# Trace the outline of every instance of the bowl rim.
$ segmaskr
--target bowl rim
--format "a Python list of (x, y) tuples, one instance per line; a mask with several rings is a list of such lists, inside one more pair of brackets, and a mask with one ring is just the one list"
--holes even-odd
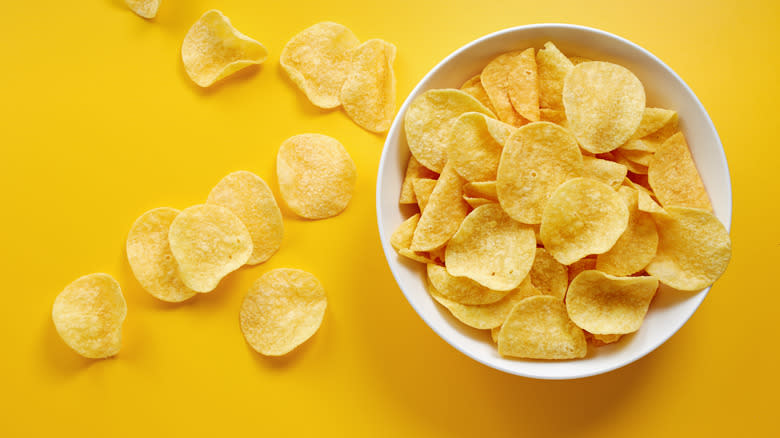
[(536, 23), (511, 27), (493, 32), (478, 38), (456, 49), (429, 70), (409, 93), (398, 111), (385, 139), (378, 169), (375, 194), (377, 225), (379, 229), (380, 239), (386, 262), (390, 269), (396, 283), (409, 304), (426, 325), (448, 344), (464, 355), (488, 367), (513, 375), (544, 380), (564, 380), (584, 378), (604, 374), (629, 365), (646, 356), (664, 344), (688, 322), (709, 293), (711, 286), (697, 293), (694, 310), (679, 322), (668, 335), (644, 348), (637, 354), (623, 361), (589, 372), (574, 372), (567, 375), (555, 376), (536, 374), (488, 362), (452, 341), (437, 328), (415, 305), (408, 292), (399, 280), (397, 269), (389, 259), (396, 254), (389, 242), (389, 236), (384, 232), (382, 213), (381, 193), (384, 181), (384, 170), (390, 153), (389, 142), (393, 133), (399, 129), (412, 98), (422, 92), (424, 84), (444, 66), (467, 50), (488, 40), (519, 31), (556, 28), (582, 31), (617, 40), (640, 52), (658, 64), (680, 83), (693, 99), (697, 108), (703, 115), (707, 126), (712, 132), (716, 141), (715, 148), (725, 166), (726, 182), (728, 189), (727, 215), (723, 225), (730, 233), (733, 211), (733, 195), (730, 172), (724, 149), (719, 135), (708, 113), (695, 93), (679, 75), (650, 51), (627, 39), (600, 29), (568, 23)]

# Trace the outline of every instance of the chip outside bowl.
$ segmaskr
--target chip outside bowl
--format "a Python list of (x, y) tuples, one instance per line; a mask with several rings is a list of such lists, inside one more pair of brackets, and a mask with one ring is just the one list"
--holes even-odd
[(397, 202), (409, 153), (403, 126), (403, 117), (411, 101), (424, 91), (435, 88), (459, 88), (462, 83), (479, 72), (492, 59), (499, 54), (532, 46), (538, 49), (547, 41), (553, 41), (563, 53), (618, 63), (633, 71), (645, 86), (648, 106), (658, 106), (673, 109), (679, 113), (681, 130), (685, 133), (695, 161), (711, 199), (716, 216), (729, 230), (731, 225), (732, 197), (729, 169), (720, 139), (706, 111), (692, 91), (678, 75), (651, 53), (630, 41), (597, 29), (567, 24), (534, 24), (515, 27), (490, 34), (461, 47), (435, 66), (415, 87), (399, 110), (387, 136), (379, 167), (376, 196), (377, 218), (381, 241), (388, 264), (400, 288), (413, 308), (431, 329), (456, 349), (482, 364), (511, 374), (540, 379), (572, 379), (602, 374), (627, 365), (643, 357), (661, 345), (682, 327), (693, 314), (709, 292), (709, 288), (693, 293), (680, 292), (662, 287), (653, 301), (644, 323), (638, 332), (626, 336), (618, 343), (590, 349), (586, 359), (561, 361), (546, 361), (505, 358), (499, 355), (487, 332), (469, 328), (458, 322), (431, 298), (425, 289), (424, 265), (401, 258), (390, 245), (389, 239), (394, 229), (407, 217)]

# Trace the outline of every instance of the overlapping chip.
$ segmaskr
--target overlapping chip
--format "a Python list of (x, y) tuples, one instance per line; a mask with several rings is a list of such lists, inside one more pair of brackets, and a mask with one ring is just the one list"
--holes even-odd
[(445, 144), (448, 160), (459, 174), (467, 181), (495, 181), (503, 146), (509, 136), (515, 130), (512, 126), (477, 112), (468, 112), (459, 116), (451, 128), (451, 133), (445, 140)]
[(437, 181), (432, 179), (420, 178), (416, 178), (412, 180), (412, 185), (414, 192), (420, 211), (423, 212), (437, 183)]
[(552, 42), (546, 42), (543, 48), (538, 51), (536, 57), (539, 88), (539, 100), (541, 108), (548, 108), (558, 110), (564, 110), (562, 95), (564, 85), (564, 81), (570, 71), (574, 68), (574, 64), (564, 55), (560, 51)]
[(393, 64), (396, 54), (396, 47), (388, 42), (378, 39), (372, 39), (351, 50), (351, 68), (342, 85), (339, 97), (345, 111), (348, 116), (360, 126), (372, 132), (381, 133), (388, 131), (395, 112), (395, 99), (396, 83), (393, 68)]
[(625, 165), (608, 160), (587, 156), (583, 156), (583, 176), (589, 177), (601, 181), (617, 190), (626, 177), (628, 169)]
[(145, 18), (150, 19), (156, 16), (161, 0), (125, 0), (125, 2), (130, 9), (139, 16)]
[(428, 251), (436, 249), (444, 245), (453, 236), (468, 213), (469, 207), (462, 198), (462, 192), (463, 180), (454, 169), (451, 164), (447, 164), (441, 174), (422, 214), (414, 235), (410, 249), (414, 251)]
[(663, 206), (667, 207), (672, 205), (704, 209), (711, 211), (712, 207), (707, 193), (691, 155), (685, 138), (682, 133), (677, 133), (664, 142), (656, 152), (654, 158), (648, 168), (648, 180), (654, 192)]
[(521, 52), (516, 59), (516, 63), (513, 69), (509, 72), (508, 81), (508, 87), (510, 102), (520, 116), (527, 121), (534, 122), (540, 120), (539, 91), (535, 53), (532, 47)]
[(511, 291), (498, 291), (490, 289), (466, 277), (455, 277), (448, 273), (445, 267), (434, 264), (427, 264), (427, 271), (428, 280), (438, 293), (449, 300), (466, 305), (481, 305), (494, 303), (506, 297)]
[(529, 278), (532, 285), (544, 295), (550, 295), (559, 298), (563, 301), (568, 285), (568, 276), (567, 267), (561, 264), (543, 248), (536, 248), (535, 257), (529, 274)]
[(495, 181), (485, 181), (483, 182), (471, 182), (464, 184), (463, 189), (464, 195), (471, 197), (488, 199), (495, 202), (498, 202), (497, 190)]
[(465, 82), (461, 85), (460, 90), (466, 92), (474, 97), (492, 112), (495, 113), (495, 109), (490, 101), (490, 99), (482, 84), (480, 75), (476, 75)]
[[(526, 119), (520, 115), (513, 105), (510, 99), (510, 88), (514, 86), (510, 81), (510, 75), (515, 69), (520, 68), (522, 52), (517, 51), (507, 53), (500, 55), (491, 61), (483, 70), (480, 77), (483, 86), (497, 115), (500, 120), (514, 126), (520, 126), (526, 123)], [(525, 78), (521, 88), (526, 88), (526, 83)], [(533, 49), (529, 49), (531, 53), (533, 57)]]
[(410, 156), (407, 166), (402, 186), (401, 194), (399, 200), (399, 204), (414, 204), (418, 202), (415, 196), (412, 181), (417, 178), (438, 179), (438, 174), (428, 169), (422, 165), (412, 156)]
[(390, 238), (391, 245), (400, 255), (412, 260), (422, 263), (435, 263), (427, 253), (412, 251), (410, 248), (414, 232), (419, 221), (420, 215), (419, 213), (410, 217), (400, 224), (393, 233)]

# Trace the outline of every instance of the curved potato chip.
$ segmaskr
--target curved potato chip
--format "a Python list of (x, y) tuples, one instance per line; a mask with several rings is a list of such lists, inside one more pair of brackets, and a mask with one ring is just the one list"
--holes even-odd
[(658, 205), (653, 199), (650, 194), (643, 190), (638, 190), (638, 210), (644, 212), (655, 214), (665, 214), (665, 210)]
[(496, 302), (507, 296), (512, 291), (498, 291), (492, 290), (466, 277), (457, 277), (450, 275), (444, 267), (433, 264), (427, 264), (427, 270), (428, 280), (439, 294), (450, 300), (461, 304), (470, 305), (482, 305)]
[(496, 201), (491, 200), (483, 198), (467, 197), (469, 196), (464, 195), (463, 198), (469, 205), (472, 209), (476, 208), (480, 206), (492, 203), (495, 203)]
[(260, 43), (243, 34), (233, 27), (229, 19), (217, 10), (210, 10), (203, 14), (196, 23), (192, 25), (185, 37), (181, 48), (182, 60), (188, 75), (198, 86), (207, 87), (227, 76), (248, 66), (264, 62), (268, 54), (266, 48)]
[(228, 209), (214, 204), (202, 204), (187, 208), (179, 213), (172, 222), (168, 234), (170, 248), (177, 263), (180, 277), (184, 285), (197, 292), (206, 293), (214, 290), (222, 278), (245, 264), (252, 254), (253, 249), (252, 238), (244, 223)]
[(678, 290), (695, 291), (703, 289), (711, 285), (726, 271), (731, 255), (731, 242), (728, 232), (720, 221), (708, 211), (694, 208), (671, 206), (666, 208), (666, 215), (654, 215), (657, 224), (659, 236), (658, 250), (656, 256), (645, 269), (650, 274), (657, 277), (661, 282)]
[(556, 297), (542, 295), (528, 298), (518, 303), (510, 313), (503, 324), (498, 336), (498, 350), (500, 355), (534, 359), (570, 359), (586, 357), (587, 352), (587, 345), (584, 334), (568, 317), (564, 303)]
[(574, 68), (574, 64), (564, 55), (559, 50), (552, 42), (546, 42), (543, 48), (538, 51), (536, 56), (540, 107), (561, 110), (563, 109), (562, 91), (564, 86), (564, 80), (569, 73)]
[(619, 149), (619, 154), (628, 160), (634, 163), (639, 164), (643, 166), (649, 166), (650, 163), (654, 156), (653, 152), (647, 151), (627, 150)]
[(468, 213), (469, 207), (462, 198), (462, 191), (463, 179), (456, 173), (451, 164), (447, 163), (425, 207), (414, 235), (410, 249), (414, 251), (431, 251), (444, 245), (458, 229), (461, 223)]
[(561, 108), (561, 110), (557, 109), (541, 108), (540, 111), (540, 121), (545, 121), (557, 124), (562, 127), (567, 128), (568, 126), (565, 113)]
[(181, 302), (194, 296), (196, 292), (187, 287), (180, 278), (177, 265), (170, 248), (168, 236), (170, 225), (179, 213), (178, 209), (164, 207), (151, 210), (145, 213), (134, 222), (127, 237), (126, 248), (127, 258), (134, 275), (143, 288), (154, 297), (167, 302)]
[(590, 254), (600, 254), (609, 250), (628, 227), (629, 213), (625, 203), (614, 189), (603, 183), (589, 178), (575, 178), (560, 185), (553, 194), (546, 206), (542, 218), (540, 234), (545, 247), (560, 263), (568, 265)]
[(495, 181), (502, 150), (507, 138), (514, 130), (512, 126), (477, 112), (469, 112), (460, 115), (452, 126), (451, 133), (446, 140), (445, 146), (448, 160), (459, 174), (468, 181)]
[(82, 356), (89, 358), (105, 358), (118, 354), (121, 344), (121, 327), (127, 313), (127, 306), (118, 283), (109, 274), (97, 273), (81, 277), (71, 283), (56, 297), (52, 310), (52, 319), (59, 335), (69, 347)]
[(575, 65), (580, 64), (580, 63), (593, 61), (592, 59), (576, 56), (571, 56), (567, 58), (573, 63), (571, 64)]
[(277, 154), (277, 176), (281, 195), (285, 202), (295, 214), (308, 219), (322, 219), (337, 215), (345, 209), (351, 200), (356, 178), (356, 170), (354, 162), (342, 144), (334, 138), (319, 134), (300, 134), (289, 138), (282, 143)]
[(498, 336), (500, 332), (501, 326), (499, 326), (491, 329), (490, 330), (491, 340), (495, 343), (497, 344), (498, 340)]
[(651, 301), (658, 287), (658, 279), (650, 276), (638, 277), (617, 277), (595, 270), (588, 270), (581, 273), (574, 279), (568, 289), (566, 297), (566, 308), (571, 319), (577, 326), (595, 335), (602, 334), (607, 334), (611, 335), (632, 333), (639, 329), (644, 319)]
[[(623, 335), (619, 334), (591, 334), (589, 340), (591, 340), (593, 345), (597, 346), (601, 346), (617, 342), (621, 339)], [(587, 331), (586, 333), (586, 339), (588, 336)]]
[(589, 257), (583, 258), (574, 262), (568, 266), (568, 278), (569, 284), (580, 273), (583, 271), (596, 269), (596, 265), (597, 259), (593, 256)]
[(617, 190), (625, 179), (628, 171), (627, 166), (611, 161), (587, 156), (583, 156), (583, 168), (584, 166), (583, 176), (589, 177), (605, 183)]
[(437, 183), (437, 181), (432, 179), (420, 178), (416, 178), (412, 180), (412, 185), (414, 192), (419, 208), (421, 212), (424, 210)]
[(434, 263), (433, 257), (424, 252), (415, 252), (409, 249), (411, 244), (413, 235), (419, 221), (420, 214), (418, 213), (407, 219), (399, 225), (390, 237), (391, 246), (397, 251), (399, 255), (418, 262), (427, 264)]
[(352, 66), (350, 72), (347, 76), (340, 91), (340, 100), (346, 114), (360, 126), (370, 131), (378, 133), (386, 132), (392, 123), (395, 112), (396, 81), (393, 70), (393, 64), (396, 54), (396, 47), (388, 42), (378, 39), (372, 39), (351, 50), (351, 60)]
[(568, 285), (568, 274), (567, 267), (561, 264), (543, 248), (536, 248), (535, 257), (529, 275), (530, 280), (532, 285), (544, 295), (550, 295), (559, 298), (563, 300), (565, 296)]
[(404, 179), (402, 183), (402, 187), (399, 202), (401, 204), (413, 204), (418, 203), (413, 190), (412, 179), (421, 178), (437, 179), (439, 175), (423, 166), (412, 156), (410, 156), (405, 173)]
[(496, 183), (499, 202), (509, 216), (518, 221), (529, 224), (537, 224), (541, 222), (543, 210), (554, 190), (563, 182), (582, 175), (583, 171), (583, 160), (575, 138), (567, 131), (559, 126), (548, 122), (534, 122), (518, 129), (507, 141), (502, 154)]
[(654, 153), (659, 145), (652, 141), (645, 139), (629, 139), (626, 143), (620, 146), (616, 151), (625, 152), (631, 151), (642, 152), (647, 152)]
[(664, 207), (672, 205), (698, 208), (712, 211), (710, 200), (691, 155), (685, 138), (682, 133), (677, 133), (664, 142), (656, 153), (648, 168), (648, 180), (657, 198)]
[(536, 59), (533, 48), (529, 48), (520, 53), (516, 61), (517, 63), (514, 69), (509, 72), (508, 79), (508, 87), (510, 102), (520, 116), (531, 122), (540, 121), (539, 94)]
[(291, 79), (315, 106), (327, 109), (338, 107), (341, 103), (339, 96), (342, 87), (351, 69), (352, 54), (351, 50), (360, 44), (358, 38), (347, 28), (341, 24), (330, 22), (321, 22), (303, 30), (292, 38), (284, 47), (280, 56), (280, 65)]
[(611, 151), (625, 143), (636, 131), (643, 117), (645, 106), (645, 91), (639, 79), (629, 70), (621, 66), (606, 62), (587, 62), (576, 65), (564, 81), (563, 100), (569, 127), (583, 148), (588, 151), (595, 154)]
[(280, 356), (288, 353), (307, 340), (318, 330), (323, 320), (327, 304), (327, 297), (324, 289), (316, 277), (308, 272), (296, 269), (275, 269), (264, 274), (252, 285), (243, 300), (240, 311), (240, 326), (245, 339), (254, 350), (266, 356)]
[(644, 109), (641, 121), (631, 138), (638, 139), (645, 137), (656, 132), (671, 122), (677, 117), (677, 113), (675, 111), (661, 108), (648, 107)]
[(616, 162), (627, 167), (628, 170), (633, 173), (639, 175), (646, 175), (648, 172), (648, 166), (640, 164), (626, 158), (621, 151), (615, 149), (611, 154), (615, 161)]
[(515, 109), (510, 101), (509, 92), (510, 87), (509, 74), (519, 66), (520, 50), (502, 54), (493, 59), (483, 70), (480, 76), (482, 84), (500, 120), (514, 126), (520, 126), (527, 122)]
[(517, 288), (530, 271), (535, 255), (536, 241), (532, 227), (516, 221), (509, 217), (498, 204), (487, 204), (474, 209), (463, 221), (457, 231), (452, 237), (446, 248), (447, 271), (454, 276), (467, 277), (493, 290), (504, 291)]
[(481, 82), (481, 76), (478, 74), (465, 82), (459, 89), (474, 97), (495, 114), (495, 109), (490, 101), (489, 97), (483, 86)]
[(471, 182), (464, 184), (463, 189), (464, 195), (476, 198), (483, 198), (498, 202), (496, 183), (495, 181), (487, 181), (483, 182)]
[(444, 145), (458, 116), (467, 112), (480, 112), (494, 118), (494, 114), (474, 97), (462, 91), (454, 89), (435, 89), (426, 91), (415, 98), (411, 103), (404, 117), (404, 127), (409, 148), (413, 156), (424, 166), (436, 172), (441, 173), (447, 160), (446, 150)]
[(150, 19), (155, 17), (157, 13), (160, 4), (160, 0), (125, 0), (125, 2), (130, 9), (139, 16), (145, 18)]
[(284, 232), (281, 212), (268, 185), (259, 176), (247, 171), (237, 171), (226, 176), (210, 191), (206, 203), (219, 205), (228, 209), (236, 215), (246, 226), (252, 238), (253, 246), (253, 252), (246, 264), (252, 265), (264, 262), (270, 258), (281, 246)]

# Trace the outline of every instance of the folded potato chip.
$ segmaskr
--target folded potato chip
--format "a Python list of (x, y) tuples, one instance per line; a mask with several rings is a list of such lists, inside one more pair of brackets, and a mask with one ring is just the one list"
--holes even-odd
[(565, 296), (568, 285), (568, 274), (567, 267), (561, 264), (543, 248), (536, 248), (536, 254), (529, 274), (529, 278), (532, 285), (544, 295), (550, 295), (559, 298), (563, 300)]
[(407, 165), (407, 166), (402, 186), (399, 202), (401, 204), (414, 204), (418, 202), (415, 196), (412, 181), (417, 178), (421, 178), (438, 179), (439, 175), (423, 166), (411, 155)]
[[(516, 51), (500, 55), (491, 61), (483, 70), (480, 76), (482, 84), (487, 93), (499, 119), (513, 126), (520, 126), (528, 122), (517, 111), (510, 100), (509, 91), (512, 85), (510, 82), (510, 73), (520, 67), (520, 59), (522, 52)], [(534, 49), (529, 49), (532, 54)]]
[(512, 126), (477, 112), (469, 112), (460, 115), (451, 128), (451, 133), (446, 139), (445, 147), (448, 159), (459, 174), (468, 181), (495, 181), (502, 150), (507, 138), (515, 130)]
[(511, 291), (496, 291), (488, 288), (466, 277), (456, 277), (449, 274), (445, 267), (434, 264), (427, 264), (427, 273), (428, 279), (437, 292), (449, 300), (462, 304), (469, 305), (481, 305), (494, 303), (506, 297)]
[(462, 198), (463, 179), (457, 173), (452, 166), (448, 163), (442, 172), (423, 212), (413, 238), (410, 249), (414, 251), (430, 251), (445, 245), (456, 231), (468, 213), (469, 207)]
[(564, 55), (559, 50), (552, 42), (546, 42), (543, 48), (538, 51), (536, 56), (538, 80), (539, 84), (539, 100), (541, 108), (547, 108), (559, 110), (563, 110), (563, 106), (562, 93), (564, 85), (564, 80), (571, 70), (574, 68), (574, 64)]
[(589, 177), (600, 181), (611, 186), (612, 188), (617, 190), (625, 179), (628, 171), (627, 166), (608, 160), (600, 159), (595, 157), (583, 156), (583, 176)]
[(378, 39), (372, 39), (351, 50), (351, 68), (341, 88), (339, 97), (342, 105), (347, 115), (360, 126), (370, 131), (378, 133), (387, 132), (393, 120), (395, 109), (396, 82), (393, 70), (393, 64), (396, 54), (396, 47), (388, 42)]
[(125, 2), (130, 9), (139, 16), (147, 19), (154, 18), (156, 15), (160, 4), (160, 0), (125, 0)]
[(663, 143), (656, 153), (648, 168), (648, 181), (658, 199), (665, 208), (672, 205), (698, 208), (712, 211), (710, 200), (691, 155), (685, 138), (682, 133), (677, 133)]
[(495, 113), (495, 109), (490, 101), (490, 99), (481, 82), (481, 75), (476, 75), (465, 82), (459, 89), (474, 97), (492, 112)]

